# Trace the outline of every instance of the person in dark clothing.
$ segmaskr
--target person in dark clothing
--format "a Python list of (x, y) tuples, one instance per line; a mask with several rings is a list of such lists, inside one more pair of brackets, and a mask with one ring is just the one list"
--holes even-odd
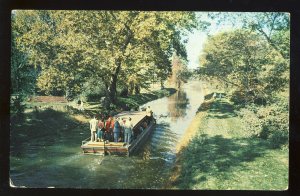
[(110, 117), (106, 120), (105, 125), (105, 139), (111, 141), (112, 141), (111, 125), (112, 123), (112, 117)]
[(119, 119), (118, 117), (114, 123), (113, 133), (114, 135), (114, 142), (118, 142), (119, 136), (120, 136), (121, 128), (119, 121)]

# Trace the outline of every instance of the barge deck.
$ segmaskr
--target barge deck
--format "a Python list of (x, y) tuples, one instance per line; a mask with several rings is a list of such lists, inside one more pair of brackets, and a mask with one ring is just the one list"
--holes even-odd
[[(84, 154), (97, 154), (101, 155), (110, 154), (127, 155), (128, 156), (132, 154), (136, 151), (141, 147), (142, 147), (148, 137), (152, 131), (154, 127), (155, 123), (155, 119), (152, 119), (145, 129), (140, 133), (138, 134), (134, 140), (132, 140), (130, 144), (127, 144), (123, 142), (92, 142), (91, 143), (90, 138), (88, 138), (82, 141), (81, 149), (82, 149)], [(114, 116), (115, 118), (120, 117), (118, 118), (127, 120), (130, 116), (131, 117), (133, 125), (133, 130), (134, 132), (138, 132), (139, 127), (146, 121), (146, 112), (144, 111), (127, 111), (118, 114)]]

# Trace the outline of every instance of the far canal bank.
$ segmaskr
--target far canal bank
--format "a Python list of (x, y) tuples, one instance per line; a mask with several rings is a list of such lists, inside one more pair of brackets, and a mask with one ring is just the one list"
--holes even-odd
[[(41, 113), (46, 113), (45, 111), (49, 110), (53, 110), (58, 112), (62, 112), (66, 115), (82, 123), (88, 123), (92, 115), (107, 114), (112, 114), (120, 112), (123, 110), (125, 105), (127, 110), (135, 110), (141, 105), (151, 101), (165, 97), (171, 96), (172, 94), (176, 93), (177, 89), (167, 87), (163, 89), (157, 88), (159, 87), (155, 87), (150, 90), (145, 90), (139, 94), (127, 95), (129, 96), (118, 97), (116, 104), (111, 104), (107, 109), (101, 104), (100, 97), (98, 101), (88, 101), (84, 100), (83, 102), (82, 111), (77, 104), (77, 99), (68, 102), (64, 97), (52, 96), (41, 96), (33, 97), (28, 100), (30, 100), (23, 103), (25, 107), (25, 120), (35, 114)], [(59, 101), (55, 102), (56, 99), (64, 100), (63, 102)], [(13, 122), (15, 119), (12, 114), (11, 119)], [(38, 99), (40, 101), (34, 101)]]

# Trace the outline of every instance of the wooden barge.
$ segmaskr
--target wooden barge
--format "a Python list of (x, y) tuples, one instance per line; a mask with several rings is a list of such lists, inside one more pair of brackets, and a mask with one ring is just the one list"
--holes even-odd
[[(82, 141), (81, 149), (82, 149), (84, 154), (97, 154), (102, 155), (109, 154), (127, 155), (128, 156), (135, 152), (137, 150), (143, 145), (153, 129), (155, 124), (155, 120), (154, 119), (149, 122), (149, 123), (145, 129), (141, 132), (132, 140), (130, 144), (127, 144), (123, 142), (92, 142), (91, 143), (90, 138), (88, 138)], [(114, 116), (115, 118), (120, 117), (118, 118), (127, 120), (130, 116), (131, 117), (133, 125), (133, 130), (134, 132), (138, 132), (138, 130), (143, 123), (146, 122), (146, 112), (144, 111), (128, 111), (120, 113), (118, 115)]]

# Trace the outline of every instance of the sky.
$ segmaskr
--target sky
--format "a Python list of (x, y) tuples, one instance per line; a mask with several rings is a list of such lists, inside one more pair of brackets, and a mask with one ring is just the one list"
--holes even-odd
[(187, 54), (188, 60), (188, 68), (193, 69), (199, 67), (199, 57), (201, 53), (203, 48), (203, 44), (204, 44), (207, 38), (207, 34), (198, 30), (193, 33), (190, 33), (188, 36), (188, 42), (186, 45)]
[(194, 30), (194, 32), (188, 34), (188, 41), (186, 45), (187, 54), (188, 62), (188, 68), (193, 69), (198, 68), (199, 66), (199, 58), (201, 53), (203, 49), (203, 45), (206, 41), (208, 36), (206, 35), (208, 34), (213, 35), (221, 31), (228, 30), (233, 28), (231, 24), (228, 23), (224, 24), (217, 24), (216, 21), (209, 19), (205, 14), (205, 12), (198, 12), (197, 15), (202, 19), (207, 21), (211, 24), (205, 32), (200, 30)]

